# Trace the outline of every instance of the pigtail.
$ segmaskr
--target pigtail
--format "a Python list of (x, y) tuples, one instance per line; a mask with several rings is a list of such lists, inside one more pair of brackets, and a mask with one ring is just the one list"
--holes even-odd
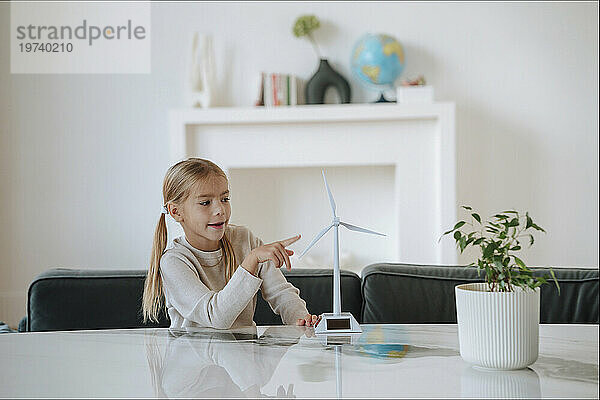
[(164, 212), (160, 217), (155, 230), (149, 269), (145, 281), (142, 304), (144, 322), (145, 324), (148, 320), (158, 322), (158, 317), (163, 306), (164, 292), (162, 281), (159, 268), (160, 266), (160, 261), (167, 244), (167, 230)]
[(234, 273), (237, 268), (236, 258), (234, 252), (233, 247), (226, 233), (225, 233), (220, 241), (223, 256), (224, 260), (226, 281), (228, 282)]

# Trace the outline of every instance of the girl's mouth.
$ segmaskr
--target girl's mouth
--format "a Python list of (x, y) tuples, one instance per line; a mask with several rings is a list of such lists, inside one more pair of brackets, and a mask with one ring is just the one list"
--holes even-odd
[(220, 222), (222, 223), (208, 224), (209, 228), (210, 227), (214, 229), (222, 229), (224, 226), (224, 222)]

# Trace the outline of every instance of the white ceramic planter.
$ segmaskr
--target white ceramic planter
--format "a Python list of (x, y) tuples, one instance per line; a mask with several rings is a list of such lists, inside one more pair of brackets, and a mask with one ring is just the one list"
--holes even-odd
[(539, 336), (539, 300), (540, 292), (539, 288), (535, 290), (516, 288), (514, 292), (487, 292), (487, 283), (475, 283), (455, 286), (459, 343), (461, 356), (465, 361), (482, 367), (505, 370), (522, 369), (534, 363), (538, 359)]

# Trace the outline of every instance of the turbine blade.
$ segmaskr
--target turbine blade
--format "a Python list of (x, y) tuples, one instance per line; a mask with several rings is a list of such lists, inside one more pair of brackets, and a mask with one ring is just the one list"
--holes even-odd
[(356, 226), (343, 222), (340, 221), (340, 224), (351, 230), (360, 232), (378, 235), (383, 236), (387, 236), (384, 234), (380, 233), (363, 228)]
[(307, 247), (300, 255), (299, 258), (300, 258), (317, 242), (327, 231), (333, 227), (333, 223), (327, 227), (323, 229), (320, 233), (315, 236), (315, 237)]
[(330, 202), (333, 214), (333, 217), (336, 217), (336, 205), (334, 200), (326, 178), (324, 170), (322, 170), (322, 173), (326, 187), (326, 188)]

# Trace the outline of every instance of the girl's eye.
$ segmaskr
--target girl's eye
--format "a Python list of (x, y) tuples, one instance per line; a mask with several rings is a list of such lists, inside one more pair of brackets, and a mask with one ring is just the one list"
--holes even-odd
[(210, 201), (202, 201), (204, 202), (200, 202), (199, 204), (204, 206), (208, 206), (210, 203)]
[(224, 202), (228, 202), (231, 200), (229, 199), (231, 198), (227, 197), (221, 200)]

